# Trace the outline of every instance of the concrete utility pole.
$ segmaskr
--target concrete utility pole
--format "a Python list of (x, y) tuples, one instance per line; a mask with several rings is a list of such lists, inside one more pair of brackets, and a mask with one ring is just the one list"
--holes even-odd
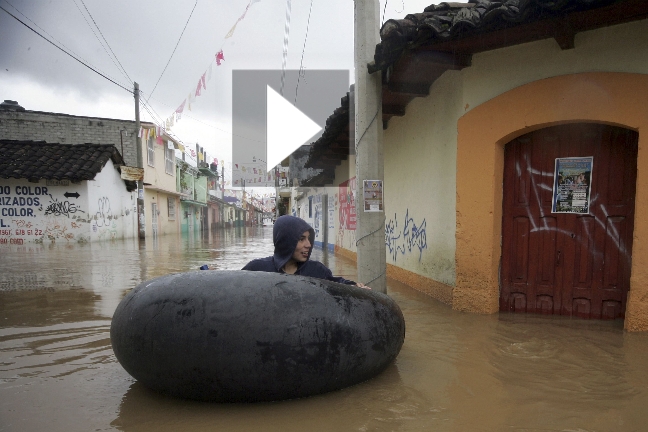
[(382, 78), (380, 73), (369, 74), (367, 64), (372, 61), (379, 38), (380, 6), (378, 0), (355, 0), (354, 36), (355, 40), (354, 52), (355, 74), (355, 138), (356, 160), (356, 211), (357, 223), (356, 232), (358, 280), (379, 292), (386, 293), (386, 257), (384, 237), (385, 212), (383, 208), (378, 211), (366, 211), (363, 191), (365, 180), (377, 181), (384, 186), (382, 114)]
[[(137, 168), (143, 168), (142, 141), (140, 135), (140, 129), (139, 98), (139, 85), (135, 81), (134, 86), (135, 112), (135, 128), (137, 160)], [(143, 179), (137, 182), (138, 192), (137, 206), (138, 212), (138, 223), (139, 239), (145, 239), (145, 230), (146, 226), (145, 219), (144, 196), (143, 183)]]

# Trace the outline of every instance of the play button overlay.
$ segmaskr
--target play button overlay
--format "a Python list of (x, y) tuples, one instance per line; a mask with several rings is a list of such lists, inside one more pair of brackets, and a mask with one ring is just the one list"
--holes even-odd
[[(231, 112), (232, 130), (231, 136), (232, 164), (226, 164), (226, 184), (234, 187), (274, 187), (283, 180), (292, 185), (317, 176), (319, 169), (304, 166), (310, 158), (308, 144), (315, 142), (321, 135), (328, 119), (347, 97), (350, 89), (349, 78), (352, 73), (348, 70), (315, 70), (307, 69), (297, 70), (288, 69), (284, 70), (232, 70), (232, 108)], [(227, 136), (219, 132), (217, 145), (228, 140)], [(291, 162), (279, 168), (286, 160)], [(219, 118), (228, 113), (219, 113)]]
[(267, 86), (266, 112), (267, 144), (267, 152), (266, 157), (268, 167), (276, 166), (316, 134), (322, 130), (320, 126), (268, 85)]

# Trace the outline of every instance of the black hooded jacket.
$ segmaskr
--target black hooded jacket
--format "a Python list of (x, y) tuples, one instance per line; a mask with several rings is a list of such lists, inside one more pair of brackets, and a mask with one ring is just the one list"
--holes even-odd
[[(309, 231), (310, 235), (309, 239), (312, 245), (315, 235), (314, 229), (307, 222), (300, 218), (287, 215), (278, 218), (275, 223), (273, 229), (273, 242), (275, 247), (273, 256), (253, 260), (243, 267), (242, 270), (283, 273), (283, 267), (291, 258), (303, 233)], [(308, 256), (308, 260), (304, 262), (298, 263), (298, 268), (295, 274), (323, 279), (345, 284), (356, 285), (354, 281), (349, 280), (339, 277), (334, 277), (330, 269), (320, 262), (310, 260), (310, 256), (312, 252), (312, 247)]]

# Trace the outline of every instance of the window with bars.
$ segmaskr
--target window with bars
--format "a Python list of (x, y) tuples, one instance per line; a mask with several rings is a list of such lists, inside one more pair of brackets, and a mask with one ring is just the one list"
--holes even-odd
[(155, 165), (155, 154), (154, 143), (153, 139), (149, 138), (147, 141), (147, 161), (149, 166), (154, 167)]
[(175, 220), (176, 207), (176, 203), (175, 198), (169, 197), (167, 197), (168, 207), (168, 220)]
[[(167, 147), (165, 149), (165, 173), (173, 176), (175, 172), (174, 169), (174, 164), (175, 154), (173, 146), (173, 144), (171, 143), (167, 143)], [(169, 144), (171, 145), (171, 148), (169, 148)]]

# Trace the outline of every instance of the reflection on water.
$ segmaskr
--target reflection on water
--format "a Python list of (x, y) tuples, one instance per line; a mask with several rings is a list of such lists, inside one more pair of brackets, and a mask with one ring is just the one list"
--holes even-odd
[[(298, 400), (258, 404), (211, 404), (173, 399), (156, 394), (135, 382), (116, 361), (109, 342), (110, 317), (122, 297), (141, 281), (174, 272), (195, 271), (204, 263), (215, 269), (239, 269), (251, 259), (272, 254), (271, 227), (223, 230), (206, 237), (162, 237), (142, 245), (135, 241), (73, 245), (12, 246), (0, 248), (0, 431), (83, 431), (106, 430), (137, 431), (199, 431), (204, 430), (325, 431), (338, 430), (361, 431), (642, 431), (648, 422), (648, 334), (624, 334), (621, 321), (605, 322), (510, 314), (482, 316), (459, 313), (402, 284), (389, 280), (388, 289), (405, 314), (407, 329), (405, 345), (395, 363), (373, 380), (336, 392)], [(352, 279), (357, 275), (353, 263), (317, 249), (312, 258), (327, 262), (336, 274)]]

